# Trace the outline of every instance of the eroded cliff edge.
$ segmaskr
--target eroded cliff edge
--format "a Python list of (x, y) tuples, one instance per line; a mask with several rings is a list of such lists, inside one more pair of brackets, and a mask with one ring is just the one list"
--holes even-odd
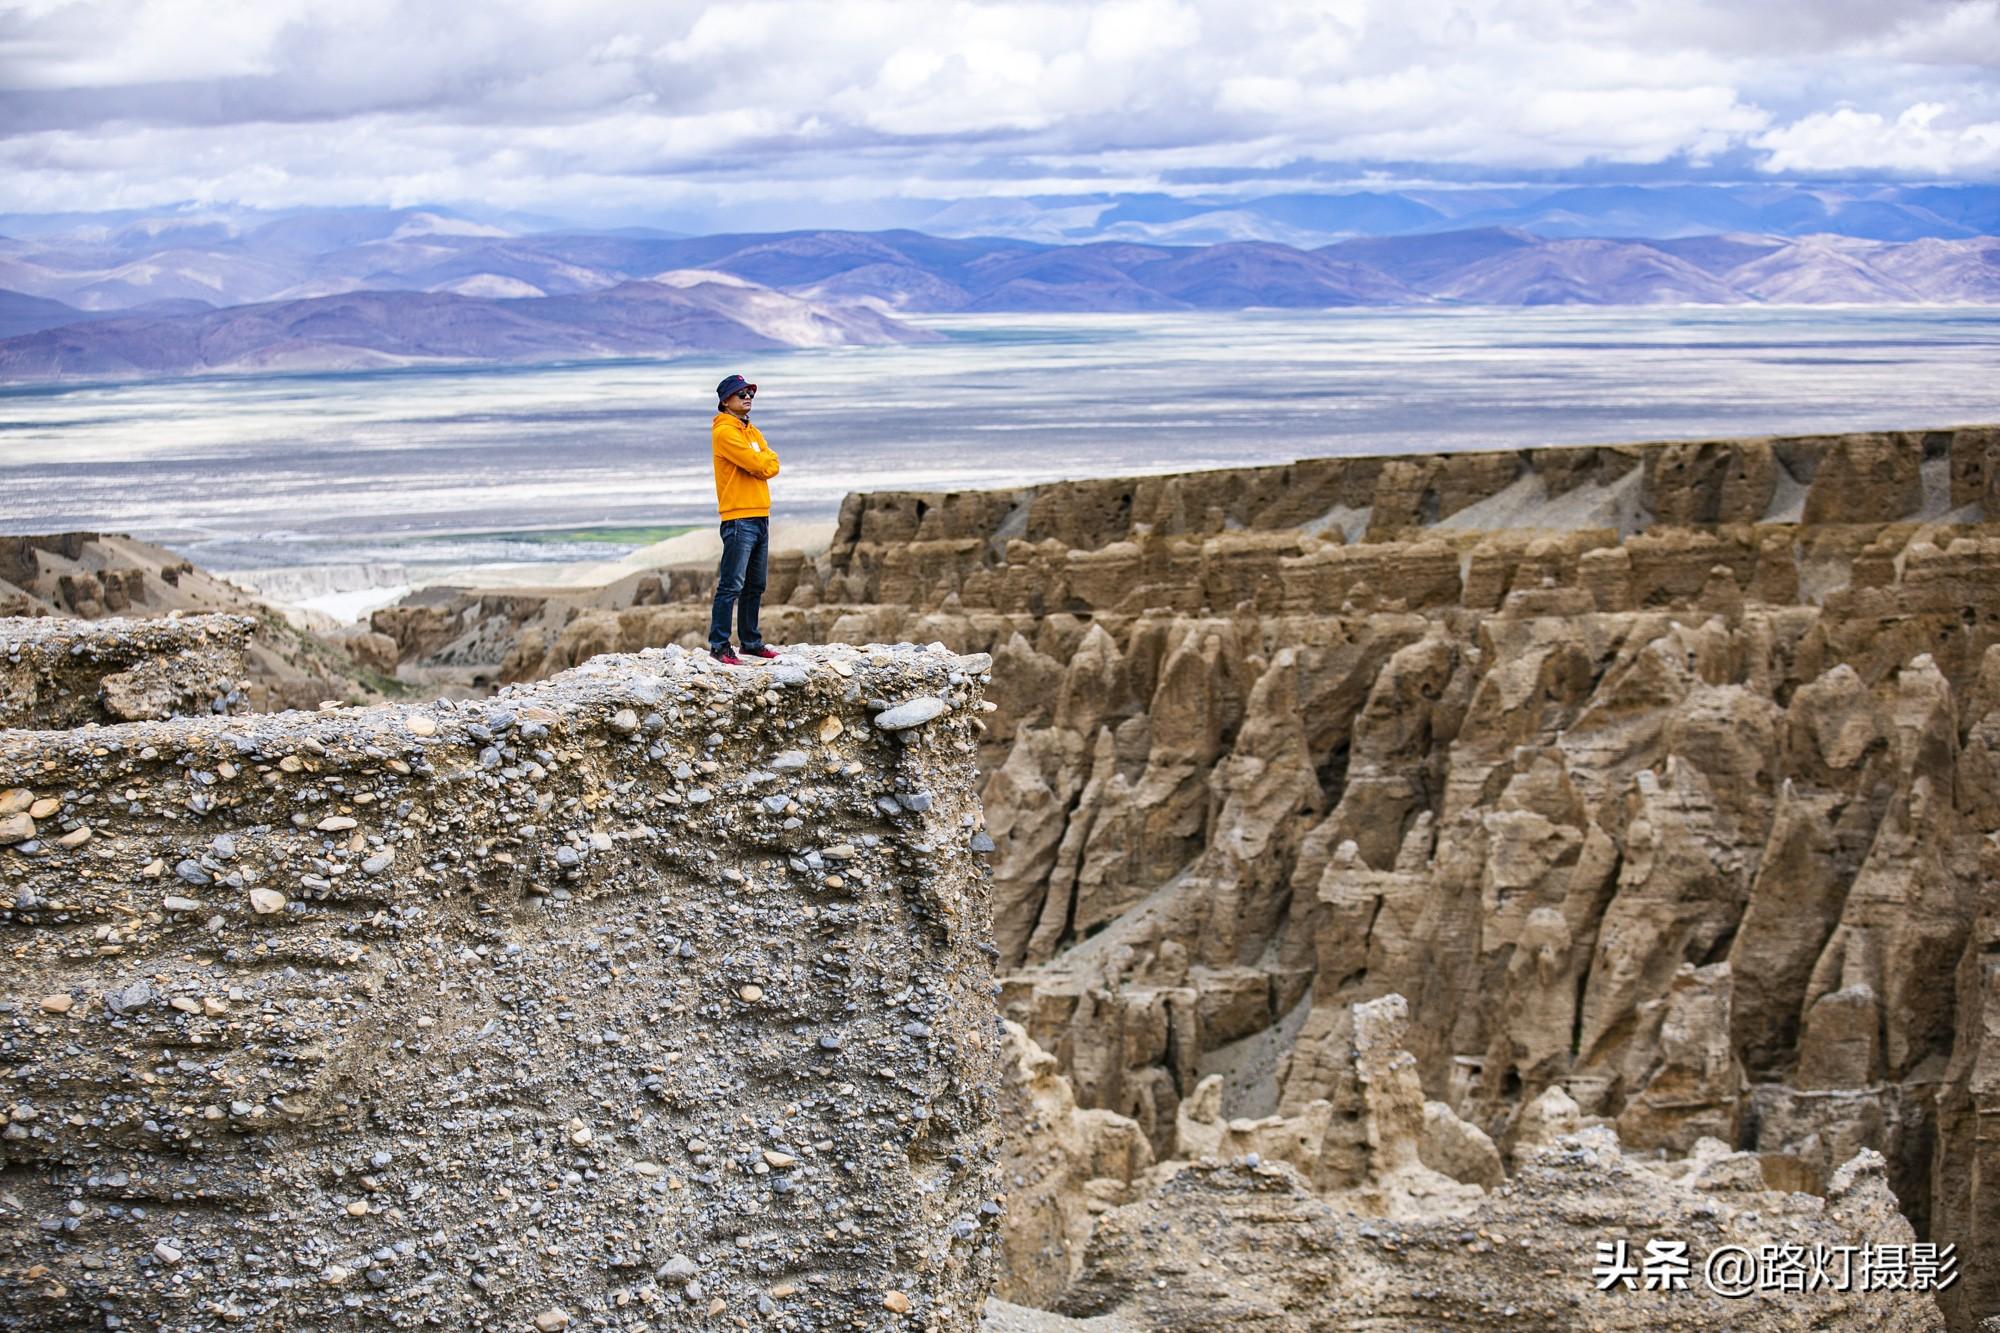
[[(1005, 492), (852, 496), (831, 551), (778, 565), (765, 625), (775, 639), (932, 638), (996, 656), (995, 725), (981, 742), (1007, 1012), (1054, 1058), (1083, 1106), (1130, 1118), (1156, 1155), (1180, 1153), (1185, 1105), (1230, 1121), (1280, 1114), (1314, 1132), (1301, 1174), (1323, 1191), (1360, 1182), (1359, 1090), (1349, 1056), (1355, 1005), (1403, 994), (1421, 1090), (1519, 1162), (1523, 1117), (1553, 1088), (1635, 1150), (1687, 1154), (1706, 1138), (1752, 1154), (1767, 1185), (1824, 1192), (1859, 1148), (1875, 1148), (1918, 1235), (1959, 1246), (1962, 1278), (1943, 1298), (1958, 1327), (2000, 1308), (2000, 1201), (1994, 1192), (1995, 852), (2000, 675), (2000, 429), (1987, 428), (1400, 458), (1310, 459), (1288, 467), (1075, 483)], [(531, 679), (601, 652), (698, 636), (705, 570), (668, 571), (620, 605), (468, 595), (380, 614), (375, 625), (411, 660), (487, 661), (503, 675)]]
[(256, 622), (249, 617), (222, 613), (135, 619), (116, 617), (93, 622), (62, 616), (0, 618), (0, 728), (53, 729), (96, 723), (163, 719), (167, 717), (249, 711), (245, 651)]
[(41, 811), (40, 827), (0, 851), (0, 935), (6, 946), (0, 1101), (0, 1321), (28, 1327), (320, 1328), (364, 1318), (404, 1327), (634, 1327), (753, 1317), (761, 1328), (974, 1327), (995, 1247), (997, 1048), (985, 843), (969, 769), (987, 659), (909, 647), (797, 652), (770, 668), (730, 673), (677, 649), (608, 659), (490, 701), (0, 732), (0, 802)]

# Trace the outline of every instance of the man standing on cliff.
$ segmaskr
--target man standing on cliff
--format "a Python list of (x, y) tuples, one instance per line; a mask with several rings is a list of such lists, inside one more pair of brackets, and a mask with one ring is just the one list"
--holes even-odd
[(767, 481), (779, 473), (779, 460), (759, 430), (748, 421), (757, 386), (734, 373), (717, 385), (718, 409), (712, 423), (712, 451), (721, 525), (722, 553), (708, 636), (710, 653), (723, 665), (744, 665), (730, 645), (732, 610), (737, 622), (738, 638), (745, 656), (770, 659), (780, 655), (763, 643), (758, 620), (768, 563), (770, 498)]

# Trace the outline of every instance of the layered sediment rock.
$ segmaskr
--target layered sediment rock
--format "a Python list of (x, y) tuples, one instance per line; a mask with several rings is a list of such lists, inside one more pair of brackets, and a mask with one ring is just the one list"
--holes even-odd
[[(1960, 1246), (1961, 1281), (1943, 1299), (1958, 1327), (2000, 1308), (2000, 1201), (1976, 1164), (1995, 1101), (1987, 953), (2000, 672), (2000, 429), (1990, 428), (1403, 458), (1310, 459), (1287, 467), (1064, 484), (1008, 492), (850, 497), (832, 549), (781, 571), (765, 627), (779, 641), (932, 638), (995, 656), (997, 714), (981, 745), (1006, 1011), (1069, 1079), (1079, 1106), (1129, 1116), (1157, 1158), (1178, 1152), (1184, 1125), (1209, 1125), (1217, 1144), (1304, 1133), (1299, 1177), (1321, 1192), (1360, 1188), (1371, 1158), (1355, 1127), (1368, 1090), (1352, 1059), (1359, 1012), (1392, 993), (1407, 997), (1409, 1078), (1436, 1108), (1419, 1166), (1493, 1180), (1481, 1139), (1514, 1164), (1549, 1090), (1635, 1151), (1686, 1156), (1707, 1140), (1753, 1154), (1764, 1180), (1822, 1194), (1860, 1149), (1873, 1149), (1919, 1237)], [(494, 608), (466, 599), (429, 612), (506, 678), (535, 679), (601, 652), (697, 639), (707, 611), (700, 603)]]
[[(1826, 1199), (1763, 1190), (1753, 1164), (1717, 1150), (1692, 1183), (1668, 1179), (1620, 1151), (1615, 1136), (1598, 1128), (1526, 1150), (1512, 1182), (1464, 1210), (1385, 1222), (1321, 1192), (1285, 1163), (1203, 1162), (1182, 1164), (1143, 1199), (1100, 1218), (1082, 1276), (1061, 1306), (1075, 1317), (1113, 1316), (1132, 1329), (1317, 1331), (1541, 1328), (1619, 1330), (1842, 1330), (1851, 1333), (1926, 1333), (1944, 1327), (1932, 1299), (1906, 1290), (1719, 1293), (1705, 1279), (1709, 1256), (1731, 1248), (1858, 1253), (1863, 1243), (1909, 1246), (1910, 1232), (1885, 1181), (1880, 1157), (1860, 1157), (1828, 1186)], [(1592, 1276), (1601, 1244), (1622, 1245), (1602, 1262), (1630, 1265), (1632, 1282), (1601, 1291)], [(1688, 1258), (1692, 1272), (1646, 1259), (1649, 1244)], [(1641, 1286), (1642, 1263), (1655, 1273), (1656, 1289)]]
[[(987, 660), (909, 648), (792, 653), (770, 668), (730, 672), (676, 649), (610, 660), (475, 706), (388, 707), (0, 733), (0, 784), (66, 834), (0, 848), (0, 929), (11, 964), (0, 993), (0, 1323), (37, 1328), (321, 1328), (361, 1321), (456, 1328), (728, 1326), (973, 1328), (995, 1248), (997, 1047), (983, 834), (968, 772)], [(904, 726), (882, 710), (921, 698), (930, 720)]]
[(48, 729), (76, 727), (91, 722), (120, 722), (247, 710), (244, 649), (255, 622), (246, 617), (214, 614), (144, 620), (117, 618), (93, 622), (66, 618), (0, 618), (0, 727)]
[(1153, 1164), (1152, 1148), (1135, 1122), (1112, 1111), (1079, 1107), (1070, 1080), (1059, 1072), (1057, 1061), (1034, 1044), (1017, 1024), (1007, 1023), (1003, 1062), (1002, 1121), (1005, 1131), (1002, 1176), (1008, 1192), (995, 1292), (1000, 1299), (1032, 1307), (1053, 1307), (1077, 1276), (1098, 1215), (1145, 1192), (1144, 1175)]
[[(1882, 1157), (1865, 1150), (1838, 1170), (1819, 1196), (1768, 1189), (1758, 1156), (1704, 1137), (1687, 1157), (1664, 1163), (1629, 1155), (1609, 1126), (1581, 1127), (1575, 1106), (1557, 1089), (1546, 1093), (1515, 1144), (1515, 1172), (1503, 1184), (1493, 1146), (1436, 1102), (1425, 1103), (1405, 1041), (1409, 1009), (1400, 995), (1389, 995), (1351, 1008), (1356, 1043), (1346, 1064), (1356, 1095), (1341, 1109), (1318, 1101), (1303, 1115), (1209, 1127), (1183, 1114), (1177, 1160), (1157, 1170), (1136, 1199), (1097, 1221), (1079, 1274), (1059, 1306), (1075, 1316), (1117, 1315), (1134, 1327), (1198, 1330), (1261, 1327), (1295, 1330), (1547, 1327), (1596, 1329), (1937, 1330), (1943, 1321), (1929, 1294), (1851, 1281), (1816, 1290), (1730, 1289), (1730, 1254), (1798, 1254), (1801, 1280), (1816, 1252), (1835, 1273), (1873, 1245), (1907, 1256), (1914, 1236), (1887, 1185)], [(1221, 1151), (1209, 1151), (1209, 1131), (1223, 1129)], [(1326, 1184), (1330, 1156), (1343, 1182)]]
[[(1058, 1308), (1067, 1318), (1007, 1305), (989, 1310), (988, 1330), (1289, 1330), (1503, 1328), (1819, 1330), (1935, 1332), (1944, 1322), (1929, 1292), (1909, 1289), (1910, 1275), (1925, 1264), (1889, 1187), (1881, 1155), (1863, 1149), (1837, 1171), (1818, 1196), (1771, 1189), (1760, 1156), (1705, 1137), (1683, 1158), (1628, 1153), (1610, 1125), (1585, 1123), (1573, 1101), (1553, 1087), (1522, 1113), (1511, 1178), (1501, 1178), (1496, 1147), (1438, 1103), (1424, 1101), (1407, 1049), (1408, 1004), (1392, 994), (1352, 1007), (1356, 1043), (1345, 1063), (1353, 1096), (1338, 1107), (1321, 1100), (1298, 1115), (1220, 1121), (1208, 1094), (1221, 1080), (1212, 1075), (1182, 1107), (1173, 1157), (1124, 1179), (1096, 1178), (1080, 1193), (1091, 1222), (1075, 1251), (1075, 1275), (1053, 1302), (1017, 1288), (1018, 1263), (1003, 1266), (1000, 1297)], [(1015, 1142), (1046, 1145), (1046, 1162), (1082, 1163), (1081, 1145), (1141, 1141), (1136, 1123), (1108, 1112), (1070, 1112), (1041, 1119)], [(1023, 1034), (1015, 1037), (1016, 1077), (1038, 1087), (1037, 1106), (1063, 1106), (1060, 1077)], [(1023, 1217), (1009, 1218), (1009, 1241), (1019, 1242)]]

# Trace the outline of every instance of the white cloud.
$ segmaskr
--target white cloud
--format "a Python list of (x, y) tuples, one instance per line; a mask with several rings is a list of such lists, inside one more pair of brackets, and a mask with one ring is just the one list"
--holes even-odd
[(1166, 54), (1171, 55), (1193, 47), (1201, 37), (1201, 17), (1191, 5), (1145, 0), (1113, 0), (1091, 7), (1085, 30), (1084, 53), (1092, 63), (1100, 65), (1121, 65)]
[(216, 79), (274, 73), (273, 42), (292, 17), (284, 4), (250, 0), (115, 0), (95, 6), (47, 3), (0, 5), (0, 19), (23, 24), (36, 34), (0, 39), (0, 50), (9, 56), (0, 72), (4, 86), (30, 88), (106, 88), (151, 81)]
[(1448, 7), (1397, 0), (1113, 0), (1084, 6), (1044, 0), (752, 0), (732, 4), (678, 0), (486, 0), (0, 0), (0, 160), (12, 208), (94, 208), (191, 198), (265, 203), (472, 199), (561, 210), (700, 199), (704, 191), (811, 197), (828, 182), (893, 197), (930, 189), (967, 197), (1100, 187), (1107, 172), (1146, 187), (1170, 171), (1271, 170), (1306, 161), (1468, 164), (1504, 171), (1696, 161), (1747, 148), (1774, 171), (1888, 170), (1935, 174), (1999, 174), (2000, 0), (1768, 0), (1748, 7), (1732, 0), (1459, 0)]
[(1768, 153), (1766, 164), (1771, 171), (1826, 172), (1889, 170), (1938, 176), (1979, 175), (2000, 171), (2000, 120), (1956, 125), (1946, 124), (1949, 108), (1937, 103), (1917, 103), (1893, 118), (1847, 108), (1811, 115), (1757, 137), (1753, 142)]

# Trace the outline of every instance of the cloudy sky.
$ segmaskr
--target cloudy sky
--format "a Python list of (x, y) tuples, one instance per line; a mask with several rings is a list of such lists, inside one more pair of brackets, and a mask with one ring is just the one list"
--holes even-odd
[(1109, 0), (1105, 4), (854, 0), (699, 4), (659, 0), (437, 0), (0, 0), (0, 212), (146, 208), (183, 200), (244, 205), (470, 203), (589, 221), (808, 221), (815, 208), (893, 219), (898, 202), (1156, 190), (1207, 194), (1378, 183), (1805, 178), (2000, 179), (2000, 0), (1253, 0)]

